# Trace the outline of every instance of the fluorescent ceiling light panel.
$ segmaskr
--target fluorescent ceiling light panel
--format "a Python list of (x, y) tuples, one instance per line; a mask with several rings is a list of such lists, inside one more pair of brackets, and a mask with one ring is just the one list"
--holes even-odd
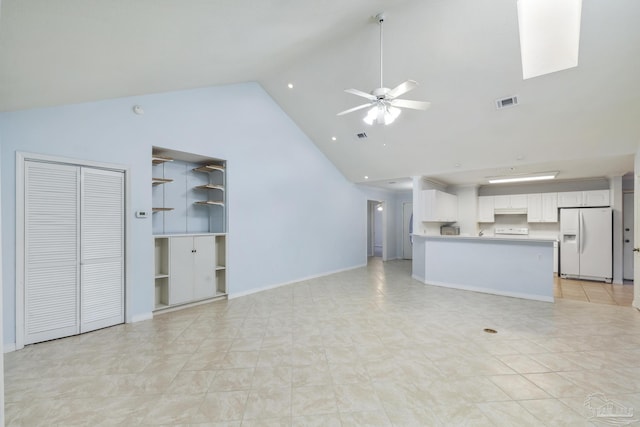
[(523, 175), (508, 176), (496, 177), (489, 177), (488, 180), (489, 184), (506, 183), (523, 182), (534, 181), (547, 180), (554, 179), (559, 172), (545, 172), (543, 173)]
[(517, 4), (523, 74), (523, 80), (538, 76), (578, 66), (581, 12), (582, 0), (518, 0)]

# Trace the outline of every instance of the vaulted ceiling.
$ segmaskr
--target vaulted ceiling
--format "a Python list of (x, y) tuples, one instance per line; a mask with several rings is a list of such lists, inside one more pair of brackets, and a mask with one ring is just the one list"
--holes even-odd
[[(633, 158), (640, 141), (640, 5), (637, 0), (583, 0), (579, 67), (526, 80), (522, 80), (516, 0), (263, 0), (3, 0), (0, 21), (0, 112), (257, 80), (343, 174), (353, 182), (377, 182), (393, 189), (387, 182), (422, 175), (452, 184), (484, 184), (486, 176), (557, 170), (559, 180), (618, 175), (633, 170)], [(353, 87), (367, 92), (379, 86), (379, 28), (373, 16), (382, 11), (386, 13), (384, 40), (384, 84), (390, 88), (408, 79), (418, 80), (419, 87), (402, 97), (432, 102), (428, 111), (406, 111), (390, 126), (366, 126), (362, 111), (339, 117), (335, 113), (362, 103), (362, 99), (342, 91)], [(519, 106), (496, 110), (495, 99), (517, 95)], [(364, 131), (366, 140), (355, 137)]]

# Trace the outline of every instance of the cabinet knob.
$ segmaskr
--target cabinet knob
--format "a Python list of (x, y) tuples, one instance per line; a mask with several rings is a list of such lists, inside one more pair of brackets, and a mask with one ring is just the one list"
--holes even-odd
[(640, 252), (640, 248), (635, 248), (634, 247), (633, 252)]
[(625, 243), (629, 243), (631, 241), (629, 239), (625, 239)]

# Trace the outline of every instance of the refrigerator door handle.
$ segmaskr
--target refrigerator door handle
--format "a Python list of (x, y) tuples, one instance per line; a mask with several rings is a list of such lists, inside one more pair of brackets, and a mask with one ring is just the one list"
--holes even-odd
[(579, 211), (579, 215), (578, 240), (578, 251), (581, 255), (583, 252), (583, 246), (584, 234), (583, 236), (584, 231), (583, 222), (583, 218), (582, 211)]

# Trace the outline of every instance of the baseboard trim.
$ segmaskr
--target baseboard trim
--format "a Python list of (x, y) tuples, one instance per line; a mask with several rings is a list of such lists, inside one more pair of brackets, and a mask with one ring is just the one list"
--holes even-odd
[(310, 280), (326, 276), (356, 269), (366, 267), (366, 263), (359, 265), (345, 268), (310, 276), (305, 277), (282, 283), (271, 285), (265, 287), (254, 289), (247, 291), (235, 293), (230, 293), (228, 297), (229, 300), (234, 299), (240, 297), (246, 296), (260, 292), (269, 290), (292, 284), (308, 280)]
[(423, 281), (426, 285), (442, 287), (482, 293), (508, 297), (547, 302), (554, 302), (554, 298), (547, 296), (514, 292), (501, 291), (488, 288), (479, 287), (450, 283), (430, 281)]
[(145, 313), (132, 316), (129, 322), (126, 323), (134, 323), (142, 321), (149, 320), (153, 319), (153, 313), (151, 312), (147, 312), (149, 313)]

